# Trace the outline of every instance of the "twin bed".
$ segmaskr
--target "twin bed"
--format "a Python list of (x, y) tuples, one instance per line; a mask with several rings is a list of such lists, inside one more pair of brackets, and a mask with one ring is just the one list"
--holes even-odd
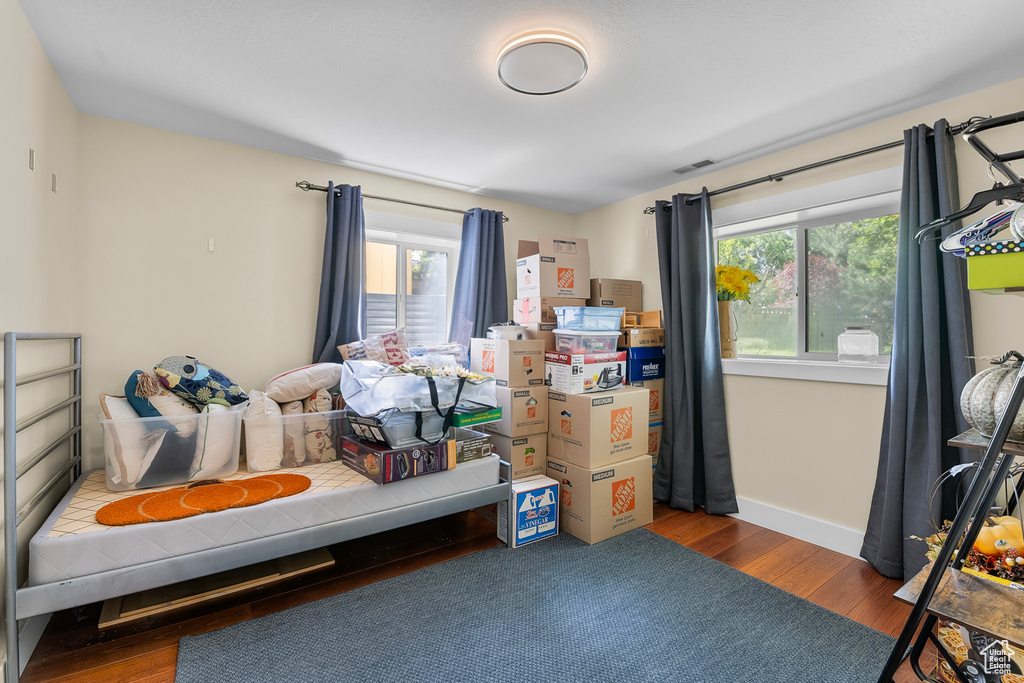
[[(110, 502), (139, 492), (109, 492), (102, 469), (80, 474), (80, 338), (76, 335), (5, 334), (5, 472), (18, 474), (5, 477), (5, 536), (7, 552), (7, 683), (16, 683), (27, 656), (19, 652), (18, 620), (229, 570), (505, 500), (509, 493), (508, 477), (496, 455), (460, 464), (455, 469), (379, 486), (337, 461), (288, 470), (308, 476), (313, 484), (302, 493), (243, 508), (234, 508), (177, 520), (113, 527), (95, 522), (95, 511)], [(50, 371), (49, 377), (62, 373), (73, 374), (73, 396), (55, 405), (52, 414), (70, 408), (75, 425), (56, 444), (31, 457), (27, 465), (17, 469), (16, 436), (29, 418), (16, 422), (16, 387), (47, 373), (18, 378), (14, 354), (18, 339), (72, 339), (75, 358), (71, 365)], [(51, 488), (69, 482), (74, 473), (74, 483), (28, 542), (28, 580), (18, 586), (17, 527)], [(16, 479), (51, 454), (65, 441), (71, 441), (71, 455), (43, 490), (18, 507)], [(241, 472), (226, 479), (255, 476)]]

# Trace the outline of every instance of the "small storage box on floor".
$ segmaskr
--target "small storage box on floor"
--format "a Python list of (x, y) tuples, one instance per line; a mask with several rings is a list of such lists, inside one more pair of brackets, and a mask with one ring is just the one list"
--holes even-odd
[(626, 359), (627, 355), (625, 351), (588, 354), (569, 354), (550, 352), (545, 353), (545, 369), (548, 382), (552, 390), (572, 394), (603, 392), (620, 388), (625, 384)]
[(539, 386), (544, 384), (543, 368), (544, 356), (544, 342), (535, 340), (507, 340), (472, 338), (471, 343), (471, 370), (494, 377), (496, 385), (514, 387)]
[(562, 530), (588, 543), (593, 544), (635, 528), (650, 524), (653, 520), (653, 491), (651, 471), (652, 461), (650, 456), (644, 455), (596, 469), (586, 469), (574, 464), (549, 457), (547, 463), (547, 475), (562, 482), (559, 503)]
[(232, 407), (213, 406), (198, 415), (120, 419), (99, 419), (103, 430), (106, 467), (106, 485), (113, 492), (185, 483), (193, 480), (217, 478), (233, 474), (238, 470), (243, 406)]
[(553, 391), (549, 392), (549, 424), (548, 457), (570, 462), (588, 469), (609, 466), (613, 463), (648, 453), (648, 390), (628, 387), (616, 391), (593, 395), (571, 395)]
[(516, 266), (517, 280), (517, 298), (522, 299), (536, 296), (549, 297), (567, 297), (585, 299), (589, 293), (590, 268), (589, 247), (586, 239), (554, 237), (547, 235), (540, 235), (537, 242), (519, 241)]
[(497, 434), (491, 434), (492, 450), (511, 466), (510, 479), (517, 480), (544, 473), (547, 450), (548, 433), (544, 432), (521, 437), (509, 437)]
[(435, 445), (427, 445), (395, 450), (383, 450), (371, 443), (354, 436), (342, 436), (339, 442), (340, 457), (346, 465), (378, 484), (384, 484), (442, 471), (454, 469), (456, 465), (456, 444), (455, 440), (443, 441)]
[(609, 308), (582, 306), (558, 306), (554, 308), (556, 314), (558, 326), (562, 330), (591, 331), (620, 331), (622, 316), (625, 312), (625, 308)]
[(559, 485), (557, 481), (542, 475), (512, 482), (510, 500), (498, 502), (498, 516), (497, 527), (498, 538), (513, 548), (554, 536), (558, 533), (559, 493)]

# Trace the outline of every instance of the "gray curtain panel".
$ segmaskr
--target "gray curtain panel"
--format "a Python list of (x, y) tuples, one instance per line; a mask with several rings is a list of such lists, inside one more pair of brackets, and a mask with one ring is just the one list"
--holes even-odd
[(456, 280), (449, 340), (463, 343), (468, 349), (471, 337), (485, 338), (488, 327), (494, 323), (508, 321), (506, 274), (502, 212), (475, 208), (466, 212), (464, 216), (460, 254)]
[(330, 182), (327, 193), (327, 221), (317, 317), (312, 362), (342, 362), (337, 346), (362, 339), (366, 336), (365, 249), (365, 226), (361, 186), (336, 185)]
[(670, 204), (658, 201), (655, 210), (666, 341), (666, 400), (661, 454), (654, 480), (654, 498), (673, 507), (691, 511), (702, 505), (708, 514), (726, 514), (738, 512), (734, 490), (727, 430), (719, 336), (710, 204), (706, 187), (700, 195), (676, 194)]
[[(897, 259), (894, 336), (877, 475), (861, 556), (885, 576), (908, 580), (926, 564), (926, 544), (909, 539), (910, 534), (925, 537), (932, 532), (928, 503), (931, 486), (946, 469), (970, 458), (969, 452), (946, 445), (947, 440), (968, 428), (958, 408), (961, 389), (974, 373), (972, 325), (964, 259), (939, 251), (937, 239), (918, 243), (913, 237), (919, 227), (959, 209), (958, 182), (953, 143), (944, 120), (939, 120), (933, 133), (925, 124), (906, 131)], [(948, 486), (935, 514), (940, 519), (952, 519), (956, 512), (952, 489)], [(959, 226), (943, 229), (943, 238)]]

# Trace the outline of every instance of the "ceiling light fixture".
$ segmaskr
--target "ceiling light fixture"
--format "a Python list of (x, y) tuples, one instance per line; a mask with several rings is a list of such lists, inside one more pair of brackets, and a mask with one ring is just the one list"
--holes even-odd
[(586, 74), (588, 66), (587, 52), (579, 40), (565, 33), (549, 30), (539, 30), (520, 35), (507, 42), (498, 53), (497, 62), (498, 77), (504, 85), (517, 92), (533, 95), (547, 95), (565, 91), (579, 83)]

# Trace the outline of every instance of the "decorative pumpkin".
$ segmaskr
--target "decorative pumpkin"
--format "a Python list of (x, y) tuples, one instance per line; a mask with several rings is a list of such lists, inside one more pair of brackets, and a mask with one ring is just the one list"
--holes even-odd
[(992, 519), (993, 524), (987, 524), (981, 528), (974, 544), (974, 549), (986, 555), (997, 557), (1003, 554), (1010, 547), (1014, 547), (1019, 552), (1024, 553), (1024, 530), (1019, 519), (1013, 516), (1005, 516)]
[[(1010, 351), (998, 361), (996, 366), (981, 371), (968, 381), (961, 394), (960, 407), (966, 421), (985, 436), (991, 437), (1008, 400), (1014, 382), (1024, 361), (1024, 357), (1016, 351)], [(1016, 416), (1007, 437), (1009, 441), (1024, 442), (1024, 406)], [(1007, 366), (1006, 361), (1013, 356), (1016, 360)]]

